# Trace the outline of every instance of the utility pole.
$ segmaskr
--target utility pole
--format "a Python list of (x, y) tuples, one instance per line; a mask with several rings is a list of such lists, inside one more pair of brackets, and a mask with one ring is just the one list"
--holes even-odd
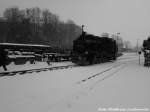
[(83, 41), (84, 40), (85, 34), (83, 27), (84, 29), (84, 25), (82, 25), (82, 35), (81, 33), (82, 37)]
[(139, 38), (137, 40), (137, 53), (138, 55), (139, 45), (138, 44)]
[(138, 44), (139, 39), (138, 37), (137, 42), (137, 53), (139, 56), (139, 66), (140, 64), (140, 59), (141, 51), (139, 49), (139, 42)]
[(119, 42), (119, 37), (120, 33), (117, 33), (117, 37), (116, 42), (117, 40), (117, 45), (119, 53), (120, 53), (120, 49)]
[(141, 52), (139, 50), (138, 54), (139, 52), (139, 66), (140, 64), (140, 58)]

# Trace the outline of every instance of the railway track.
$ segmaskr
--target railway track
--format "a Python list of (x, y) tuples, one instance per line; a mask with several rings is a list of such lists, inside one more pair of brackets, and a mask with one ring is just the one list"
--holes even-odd
[[(61, 69), (65, 69), (72, 68), (77, 66), (79, 65), (69, 65), (67, 66), (62, 66), (52, 67), (42, 68), (36, 69), (22, 70), (14, 71), (2, 72), (0, 73), (0, 77), (5, 76), (12, 76), (18, 74), (23, 75), (27, 73), (38, 73), (44, 71), (49, 71)], [(80, 81), (77, 83), (82, 83), (88, 80), (98, 76), (107, 72), (113, 69), (114, 68), (115, 68), (125, 63), (133, 61), (134, 60), (132, 60), (128, 61), (122, 62), (116, 65), (109, 67), (108, 68), (104, 70), (99, 73), (95, 74)]]
[(119, 64), (117, 65), (116, 65), (109, 67), (106, 69), (100, 72), (93, 75), (91, 75), (91, 76), (81, 80), (82, 81), (80, 81), (76, 83), (80, 84), (94, 78), (99, 76), (113, 69), (114, 68), (118, 67), (119, 66), (123, 64)]
[(121, 65), (117, 67), (120, 67), (118, 68), (111, 73), (110, 73), (107, 75), (99, 79), (95, 82), (94, 83), (91, 87), (90, 85), (90, 88), (88, 89), (93, 90), (95, 86), (106, 79), (111, 77), (112, 76), (113, 76), (118, 72), (124, 68), (125, 68), (126, 65), (124, 64), (122, 67)]
[(82, 81), (77, 82), (77, 84), (79, 84), (83, 83), (87, 81), (91, 81), (90, 80), (102, 75), (103, 75), (111, 71), (111, 70), (115, 70), (113, 72), (101, 78), (98, 82), (102, 81), (111, 76), (123, 69), (127, 63), (129, 63), (133, 61), (136, 61), (134, 60), (129, 60), (131, 61), (121, 62), (115, 65), (113, 65), (100, 72), (90, 76), (86, 78), (81, 80)]
[(13, 76), (17, 74), (22, 75), (26, 74), (27, 73), (38, 73), (44, 71), (49, 71), (61, 69), (66, 69), (75, 67), (78, 65), (70, 65), (66, 66), (62, 66), (52, 67), (44, 68), (36, 69), (24, 70), (14, 71), (6, 72), (2, 72), (0, 73), (0, 77), (5, 76)]

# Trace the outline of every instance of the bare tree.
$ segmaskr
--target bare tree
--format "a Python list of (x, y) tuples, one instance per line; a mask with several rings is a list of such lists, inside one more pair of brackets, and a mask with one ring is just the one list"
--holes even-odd
[(8, 42), (28, 43), (32, 43), (45, 44), (53, 45), (64, 49), (71, 49), (73, 40), (79, 36), (80, 33), (81, 35), (81, 28), (77, 25), (71, 20), (69, 20), (66, 22), (60, 20), (58, 15), (51, 13), (48, 9), (42, 10), (40, 8), (36, 7), (32, 8), (28, 8), (24, 10), (21, 10), (17, 7), (13, 7), (5, 10), (4, 14), (3, 12), (4, 17), (8, 20), (6, 20), (8, 24), (8, 32), (5, 40)]

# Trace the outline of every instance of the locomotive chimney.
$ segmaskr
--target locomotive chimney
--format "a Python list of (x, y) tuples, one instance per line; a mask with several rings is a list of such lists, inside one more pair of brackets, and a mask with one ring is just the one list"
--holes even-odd
[(84, 30), (84, 25), (82, 25), (82, 34), (83, 40), (86, 34), (86, 32)]

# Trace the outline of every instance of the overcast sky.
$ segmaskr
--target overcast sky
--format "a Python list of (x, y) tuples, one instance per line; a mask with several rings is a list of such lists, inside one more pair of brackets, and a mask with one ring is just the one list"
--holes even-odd
[(121, 37), (125, 40), (129, 40), (135, 45), (138, 38), (140, 39), (139, 42), (142, 43), (143, 39), (147, 38), (148, 35), (150, 35), (150, 0), (0, 0), (0, 12), (2, 17), (2, 12), (8, 7), (17, 6), (21, 9), (23, 9), (29, 7), (33, 7), (37, 6), (43, 9), (47, 8), (48, 9), (53, 13), (55, 13), (59, 15), (61, 19), (65, 21), (69, 19), (72, 19), (76, 24), (80, 25), (84, 24), (85, 26), (85, 30), (90, 33), (97, 35), (99, 35), (103, 32), (107, 32), (111, 34), (115, 34), (115, 33), (119, 32)]

